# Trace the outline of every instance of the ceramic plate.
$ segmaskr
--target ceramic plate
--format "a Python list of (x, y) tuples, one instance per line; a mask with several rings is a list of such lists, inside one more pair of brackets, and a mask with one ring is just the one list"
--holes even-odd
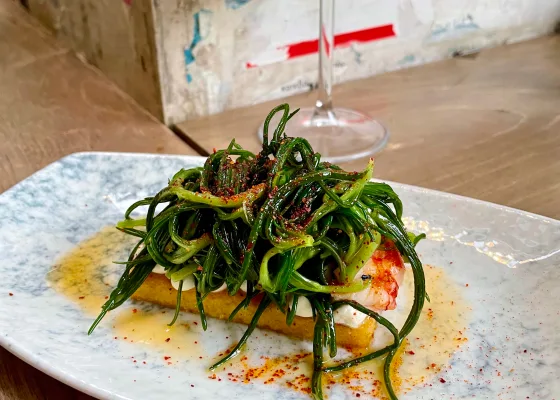
[[(54, 163), (0, 195), (0, 344), (30, 364), (73, 387), (100, 398), (161, 399), (307, 399), (309, 395), (279, 379), (264, 380), (258, 365), (286, 361), (295, 353), (309, 351), (309, 344), (258, 330), (248, 345), (246, 358), (239, 358), (232, 367), (212, 375), (205, 368), (239, 338), (244, 328), (210, 319), (209, 331), (203, 334), (195, 316), (184, 314), (173, 329), (165, 325), (172, 315), (150, 305), (129, 303), (107, 318), (90, 337), (86, 335), (98, 306), (114, 281), (115, 266), (110, 261), (126, 257), (131, 242), (107, 227), (119, 220), (130, 202), (157, 192), (178, 169), (202, 165), (203, 158), (189, 157), (96, 153), (79, 153)], [(560, 399), (560, 288), (560, 222), (524, 212), (458, 196), (393, 183), (405, 206), (406, 223), (411, 230), (427, 232), (428, 238), (417, 247), (424, 263), (436, 266), (453, 289), (447, 296), (449, 314), (440, 321), (443, 340), (454, 342), (443, 361), (431, 370), (429, 354), (419, 361), (422, 346), (439, 347), (431, 338), (410, 336), (410, 349), (403, 356), (403, 364), (414, 362), (427, 372), (413, 379), (402, 373), (402, 399)], [(358, 374), (354, 383), (327, 380), (329, 399), (372, 398), (371, 384), (376, 382)], [(65, 282), (59, 272), (81, 265), (85, 270), (92, 262), (96, 267), (93, 274)], [(134, 332), (132, 314), (142, 314), (142, 332)], [(426, 312), (443, 304), (431, 288), (432, 302), (426, 304)], [(305, 381), (305, 374), (295, 374), (289, 379)], [(445, 333), (445, 326), (455, 326), (459, 332)], [(86, 284), (91, 285), (92, 293), (80, 293)], [(454, 297), (463, 307), (454, 312)], [(253, 375), (249, 383), (246, 375), (249, 370)]]

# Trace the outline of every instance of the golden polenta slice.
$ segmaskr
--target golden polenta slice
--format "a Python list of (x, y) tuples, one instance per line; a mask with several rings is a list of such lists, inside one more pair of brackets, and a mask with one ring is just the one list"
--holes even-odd
[[(315, 323), (313, 319), (296, 316), (291, 326), (286, 325), (286, 316), (272, 303), (263, 313), (258, 323), (258, 327), (287, 335), (291, 337), (309, 340), (313, 340), (314, 327)], [(171, 286), (170, 281), (165, 276), (151, 273), (141, 287), (132, 295), (133, 299), (152, 303), (171, 308), (176, 308), (177, 291)], [(336, 323), (336, 337), (338, 346), (350, 348), (366, 348), (372, 340), (376, 322), (368, 316), (358, 329)], [(230, 297), (226, 291), (210, 293), (204, 300), (204, 309), (207, 316), (227, 320), (232, 311), (245, 297), (242, 292)], [(198, 313), (195, 290), (190, 290), (182, 293), (181, 300), (181, 309), (193, 313)], [(252, 301), (246, 309), (241, 309), (232, 321), (244, 324), (249, 324), (258, 307), (258, 301)]]

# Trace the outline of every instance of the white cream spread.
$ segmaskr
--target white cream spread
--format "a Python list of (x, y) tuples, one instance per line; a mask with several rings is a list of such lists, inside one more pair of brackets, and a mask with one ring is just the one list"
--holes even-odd
[(213, 291), (215, 292), (219, 292), (223, 291), (227, 289), (227, 285), (224, 283), (217, 289)]
[[(299, 296), (296, 311), (296, 315), (301, 317), (308, 318), (312, 317), (313, 315), (312, 307), (310, 301), (304, 296)], [(291, 304), (291, 298), (290, 300), (289, 304), (290, 302)]]
[(367, 316), (364, 314), (356, 310), (352, 307), (348, 305), (344, 305), (334, 311), (334, 318), (336, 323), (347, 326), (352, 328), (356, 328), (360, 327), (365, 320)]
[[(191, 275), (186, 277), (183, 281), (182, 290), (182, 292), (187, 291), (192, 289), (196, 287), (194, 277), (195, 276)], [(179, 289), (179, 285), (181, 281), (175, 281), (171, 280), (171, 283), (174, 289), (177, 290)]]
[(155, 264), (157, 265), (153, 268), (152, 272), (156, 274), (164, 274), (166, 273), (165, 268), (158, 264)]
[[(194, 276), (192, 275), (186, 277), (183, 281), (182, 292), (187, 291), (195, 288), (196, 286), (194, 278)], [(178, 290), (180, 281), (176, 281), (170, 280), (172, 287), (176, 290)], [(219, 292), (223, 291), (227, 289), (227, 285), (225, 283), (220, 286), (220, 287), (213, 291), (215, 292)], [(155, 267), (153, 273), (160, 273), (155, 271)], [(156, 266), (156, 268), (158, 267), (160, 266)]]

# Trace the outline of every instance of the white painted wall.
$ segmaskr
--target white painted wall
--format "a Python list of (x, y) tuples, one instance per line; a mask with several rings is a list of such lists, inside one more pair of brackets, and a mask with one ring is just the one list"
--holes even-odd
[[(316, 53), (288, 60), (288, 45), (316, 38), (318, 30), (318, 0), (153, 0), (157, 51), (165, 120), (170, 123), (282, 97), (309, 90), (316, 82)], [(459, 52), (471, 52), (487, 47), (524, 40), (551, 32), (560, 19), (560, 0), (336, 0), (336, 33), (341, 34), (391, 24), (396, 36), (364, 43), (354, 43), (335, 49), (335, 81), (340, 82), (447, 58)], [(198, 18), (198, 29), (194, 28)], [(256, 65), (248, 69), (247, 64)]]

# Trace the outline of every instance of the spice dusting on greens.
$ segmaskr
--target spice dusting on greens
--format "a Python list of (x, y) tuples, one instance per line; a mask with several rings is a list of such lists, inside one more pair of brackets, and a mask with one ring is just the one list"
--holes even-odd
[[(272, 304), (286, 314), (286, 323), (290, 325), (294, 319), (299, 297), (304, 296), (310, 301), (314, 315), (312, 396), (322, 400), (322, 373), (339, 371), (375, 358), (385, 357), (384, 377), (389, 398), (398, 399), (391, 384), (391, 364), (399, 347), (418, 321), (426, 297), (424, 271), (414, 247), (423, 236), (407, 232), (403, 226), (401, 201), (389, 185), (370, 181), (373, 171), (373, 161), (361, 172), (349, 172), (321, 160), (305, 139), (287, 137), (284, 131), (286, 124), (297, 111), (290, 113), (289, 105), (283, 104), (272, 110), (265, 120), (263, 149), (257, 155), (245, 150), (233, 140), (226, 150), (214, 151), (202, 167), (180, 170), (158, 194), (133, 203), (125, 213), (125, 219), (117, 224), (117, 229), (140, 239), (131, 252), (120, 280), (89, 330), (90, 335), (108, 312), (120, 306), (140, 287), (156, 265), (162, 266), (171, 280), (180, 281), (173, 324), (179, 315), (183, 279), (194, 277), (197, 302), (202, 328), (207, 329), (204, 301), (208, 294), (225, 284), (230, 295), (235, 295), (247, 281), (246, 297), (230, 315), (230, 320), (252, 301), (259, 301), (259, 305), (246, 331), (236, 346), (210, 369), (215, 369), (239, 355), (266, 308)], [(333, 300), (332, 294), (357, 293), (371, 285), (372, 275), (358, 275), (370, 255), (386, 241), (392, 242), (406, 261), (410, 263), (414, 279), (414, 302), (401, 331), (378, 313), (353, 300)], [(337, 350), (334, 311), (345, 304), (371, 317), (390, 331), (394, 341), (386, 347), (338, 364), (325, 360), (336, 356)], [(148, 206), (146, 218), (134, 220), (130, 214), (141, 206)], [(271, 119), (281, 112), (280, 122), (270, 136), (268, 131)], [(157, 206), (164, 207), (156, 213)]]

